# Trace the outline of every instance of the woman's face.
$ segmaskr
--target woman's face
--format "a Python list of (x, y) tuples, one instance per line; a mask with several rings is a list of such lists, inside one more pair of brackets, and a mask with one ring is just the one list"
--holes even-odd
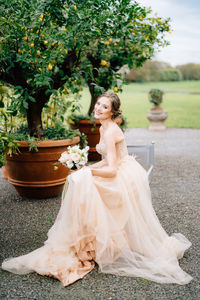
[(103, 120), (111, 118), (113, 113), (112, 114), (111, 107), (111, 102), (109, 98), (105, 97), (102, 97), (98, 99), (95, 105), (94, 111), (94, 115), (96, 119)]

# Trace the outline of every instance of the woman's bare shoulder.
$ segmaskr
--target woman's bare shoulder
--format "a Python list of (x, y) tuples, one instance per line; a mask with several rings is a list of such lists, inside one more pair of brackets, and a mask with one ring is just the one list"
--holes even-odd
[(124, 135), (122, 131), (118, 125), (114, 123), (114, 124), (107, 129), (105, 133), (105, 137), (109, 138), (108, 139), (112, 138), (112, 141), (113, 139), (115, 143), (117, 143), (124, 139)]

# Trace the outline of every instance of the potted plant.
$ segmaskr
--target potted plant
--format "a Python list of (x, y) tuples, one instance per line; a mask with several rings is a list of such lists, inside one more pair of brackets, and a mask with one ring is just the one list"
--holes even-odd
[(159, 89), (151, 89), (149, 92), (148, 97), (149, 95), (149, 101), (154, 104), (153, 108), (151, 108), (147, 114), (147, 117), (150, 122), (149, 130), (165, 130), (166, 128), (165, 124), (164, 123), (167, 117), (168, 116), (166, 111), (162, 109), (163, 108), (159, 105), (162, 103), (163, 97), (164, 92)]
[[(37, 138), (29, 136), (25, 118), (19, 114), (14, 116), (11, 106), (12, 89), (1, 85), (0, 88), (0, 143), (0, 167), (4, 167), (6, 162), (6, 172), (8, 175), (8, 180), (16, 189), (21, 196), (25, 196), (29, 198), (44, 198), (56, 196), (59, 192), (64, 184), (69, 170), (65, 167), (59, 164), (58, 171), (54, 172), (54, 164), (59, 158), (61, 153), (66, 150), (67, 146), (77, 144), (80, 140), (80, 133), (76, 130), (68, 129), (67, 131), (60, 123), (60, 113), (64, 111), (64, 102), (60, 96), (60, 101), (56, 101), (55, 96), (52, 96), (48, 104), (45, 108), (42, 115), (44, 126), (44, 137), (42, 141)], [(68, 103), (68, 109), (70, 107)]]

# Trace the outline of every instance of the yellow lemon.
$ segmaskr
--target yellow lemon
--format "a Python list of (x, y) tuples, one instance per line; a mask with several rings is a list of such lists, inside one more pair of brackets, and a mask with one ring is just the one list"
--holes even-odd
[(18, 49), (18, 53), (22, 53), (22, 50), (20, 49)]
[(74, 10), (77, 10), (77, 8), (75, 4), (73, 7)]
[(114, 40), (111, 38), (110, 37), (109, 42), (112, 42)]
[(54, 42), (52, 43), (51, 44), (52, 48), (55, 44), (55, 42)]
[(43, 13), (42, 15), (41, 13), (39, 20), (39, 22), (42, 22), (44, 17)]
[(38, 49), (37, 51), (37, 55), (39, 56), (40, 55), (40, 51)]
[(157, 21), (160, 25), (161, 23), (161, 19), (159, 18), (157, 18)]
[(119, 44), (115, 43), (114, 42), (114, 46), (117, 46)]
[(62, 46), (62, 43), (60, 42), (57, 43), (59, 44), (57, 45)]
[(101, 64), (102, 66), (106, 66), (107, 64), (108, 63), (104, 60), (101, 60)]
[(167, 31), (171, 34), (173, 32), (170, 30)]
[(165, 24), (165, 27), (168, 28), (170, 26), (167, 24)]
[(135, 36), (135, 32), (131, 32), (133, 33), (131, 34)]
[(36, 33), (37, 35), (39, 32), (39, 30), (37, 30)]
[(52, 67), (51, 63), (49, 63), (48, 68), (50, 70), (52, 70), (53, 66)]
[(37, 61), (39, 60), (35, 59), (35, 63), (39, 62)]
[(67, 49), (64, 50), (66, 55), (67, 53), (68, 55), (68, 50)]
[(51, 105), (48, 107), (52, 110), (54, 107), (55, 106)]
[(42, 68), (38, 68), (39, 71), (42, 71)]
[(74, 84), (78, 83), (77, 82), (77, 80), (74, 80)]
[(34, 47), (34, 43), (33, 42), (29, 45), (32, 47)]
[(25, 29), (23, 28), (25, 27), (21, 27), (21, 30)]
[(48, 41), (46, 39), (44, 42), (44, 45), (48, 44)]
[(23, 39), (26, 41), (27, 39), (28, 41), (28, 36), (26, 35)]
[(139, 19), (142, 21), (143, 19), (142, 15)]
[(118, 91), (118, 87), (114, 87), (114, 92), (117, 93)]
[(109, 41), (106, 41), (105, 44), (108, 45), (109, 45)]
[(31, 27), (30, 32), (33, 32), (33, 29)]

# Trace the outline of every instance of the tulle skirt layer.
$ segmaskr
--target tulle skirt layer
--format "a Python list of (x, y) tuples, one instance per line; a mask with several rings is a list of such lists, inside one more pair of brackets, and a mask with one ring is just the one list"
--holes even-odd
[(90, 169), (86, 167), (70, 175), (64, 189), (61, 207), (55, 222), (49, 231), (47, 240), (42, 247), (26, 255), (5, 260), (2, 265), (3, 269), (19, 274), (24, 274), (35, 271), (42, 275), (52, 276), (59, 279), (65, 286), (81, 278), (93, 269), (95, 260), (101, 272), (125, 276), (142, 277), (160, 283), (168, 283), (187, 284), (193, 278), (180, 268), (178, 261), (183, 255), (185, 250), (189, 248), (191, 244), (182, 234), (176, 233), (169, 237), (161, 225), (152, 206), (151, 197), (146, 171), (141, 166), (133, 157), (127, 155), (119, 162), (117, 176), (113, 178), (104, 178), (91, 175)]

